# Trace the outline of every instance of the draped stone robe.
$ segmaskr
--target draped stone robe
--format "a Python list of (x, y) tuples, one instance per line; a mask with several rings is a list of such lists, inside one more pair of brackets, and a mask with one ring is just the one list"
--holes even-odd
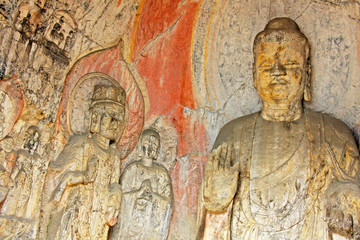
[(26, 150), (20, 149), (12, 153), (16, 158), (16, 163), (10, 175), (11, 186), (1, 209), (0, 216), (0, 239), (15, 239), (16, 237), (20, 239), (24, 238), (28, 239), (33, 238), (36, 233), (36, 227), (40, 204), (40, 198), (42, 189), (42, 185), (40, 175), (42, 170), (41, 159), (40, 155), (36, 153), (31, 154)]
[(260, 113), (256, 113), (231, 121), (222, 128), (213, 147), (215, 149), (224, 142), (234, 145), (236, 160), (240, 161), (240, 167), (238, 189), (228, 209), (231, 210), (223, 239), (329, 239), (329, 232), (326, 217), (325, 192), (332, 184), (339, 181), (348, 182), (358, 182), (359, 153), (354, 139), (347, 126), (342, 122), (327, 115), (306, 110), (301, 119), (293, 122), (270, 122), (261, 118)]
[(107, 239), (109, 227), (106, 220), (112, 184), (118, 183), (120, 175), (120, 155), (117, 149), (110, 147), (110, 149), (104, 149), (97, 145), (94, 139), (90, 135), (85, 135), (73, 136), (62, 152), (56, 160), (50, 164), (51, 171), (60, 171), (54, 178), (58, 180), (68, 172), (73, 171), (78, 171), (83, 172), (87, 170), (88, 162), (93, 156), (98, 159), (95, 169), (95, 178), (92, 182), (82, 183), (67, 187), (61, 199), (58, 207), (52, 212), (47, 230), (47, 234), (46, 238), (54, 240), (57, 239), (83, 239), (96, 240)]
[[(160, 164), (153, 162), (151, 166), (146, 166), (142, 164), (141, 159), (130, 164), (125, 168), (120, 180), (121, 188), (123, 193), (119, 215), (118, 223), (114, 227), (111, 236), (111, 240), (143, 239), (150, 240), (163, 240), (167, 239), (172, 209), (172, 189), (170, 177), (165, 167)], [(145, 193), (142, 187), (146, 181), (151, 187), (151, 193)]]

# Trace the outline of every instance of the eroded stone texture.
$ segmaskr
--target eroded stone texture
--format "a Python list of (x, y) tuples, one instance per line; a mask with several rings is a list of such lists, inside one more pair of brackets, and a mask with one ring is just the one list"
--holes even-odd
[[(126, 2), (118, 7), (116, 1), (95, 2), (83, 4), (77, 1), (31, 1), (3, 1), (2, 6), (2, 12), (7, 24), (1, 30), (0, 42), (2, 43), (1, 56), (1, 76), (8, 76), (19, 75), (22, 80), (28, 87), (25, 93), (29, 103), (38, 105), (50, 121), (54, 121), (63, 86), (63, 81), (70, 65), (80, 54), (93, 48), (103, 48), (113, 44), (123, 35), (125, 39), (130, 34), (124, 31), (131, 22), (137, 7), (137, 2)], [(115, 25), (117, 30), (113, 31)]]
[(37, 153), (38, 148), (40, 144), (40, 138), (41, 134), (38, 128), (34, 126), (30, 126), (25, 133), (22, 148), (14, 152), (14, 165), (11, 169), (8, 182), (9, 181), (7, 197), (2, 206), (1, 213), (0, 212), (2, 218), (0, 230), (1, 238), (16, 239), (16, 238), (21, 239), (21, 238), (30, 239), (36, 238), (38, 221), (39, 217), (41, 202), (41, 197), (43, 186), (42, 178), (44, 177), (42, 173), (45, 169), (44, 159)]
[[(288, 18), (276, 18), (269, 21), (264, 30), (255, 37), (253, 50), (254, 56), (254, 85), (262, 101), (262, 111), (238, 118), (226, 124), (220, 131), (206, 165), (203, 183), (200, 192), (200, 204), (204, 212), (200, 212), (199, 237), (205, 236), (209, 240), (215, 236), (206, 232), (215, 229), (206, 220), (205, 212), (219, 215), (224, 224), (221, 233), (216, 234), (218, 238), (235, 239), (333, 239), (332, 235), (337, 234), (344, 237), (357, 239), (359, 234), (358, 207), (360, 202), (359, 175), (359, 151), (351, 133), (344, 123), (326, 115), (303, 109), (302, 100), (309, 101), (311, 97), (310, 86), (310, 50), (307, 38), (302, 34), (294, 21)], [(223, 214), (228, 214), (226, 219), (222, 219)]]
[[(269, 19), (280, 16), (286, 16), (296, 20), (308, 38), (311, 46), (311, 56), (313, 61), (312, 80), (313, 101), (310, 106), (313, 110), (328, 112), (343, 120), (353, 128), (358, 122), (359, 116), (357, 90), (359, 83), (358, 78), (359, 72), (358, 35), (359, 3), (351, 1), (332, 1), (340, 4), (325, 3), (329, 1), (226, 1), (220, 4), (215, 4), (216, 1), (203, 1), (195, 30), (193, 57), (196, 89), (198, 89), (197, 100), (201, 106), (206, 106), (221, 111), (231, 119), (260, 109), (258, 97), (252, 87), (252, 41), (261, 28)], [(213, 10), (212, 14), (205, 13)], [(347, 100), (343, 101), (344, 96)]]
[(126, 99), (125, 90), (115, 85), (95, 85), (91, 100), (89, 134), (73, 135), (57, 159), (50, 163), (47, 184), (55, 186), (49, 197), (47, 204), (54, 209), (49, 211), (50, 216), (44, 231), (43, 237), (47, 239), (107, 239), (109, 226), (115, 224), (118, 211), (118, 204), (121, 200), (121, 191), (118, 183), (120, 175), (120, 154), (112, 142), (117, 140), (122, 133), (126, 123)]
[[(126, 91), (129, 110), (128, 125), (118, 146), (122, 169), (139, 157), (134, 149), (145, 126), (157, 129), (163, 144), (158, 157), (169, 171), (173, 192), (172, 215), (169, 228), (168, 239), (195, 239), (198, 194), (208, 156), (221, 126), (233, 119), (260, 110), (260, 101), (252, 85), (252, 42), (255, 36), (271, 18), (285, 16), (295, 19), (311, 44), (313, 100), (309, 106), (316, 110), (329, 113), (346, 122), (355, 134), (359, 134), (359, 68), (360, 10), (358, 1), (314, 0), (274, 0), (258, 1), (228, 0), (224, 1), (206, 0), (103, 0), (82, 1), (68, 0), (0, 0), (0, 79), (0, 96), (4, 96), (1, 109), (12, 114), (0, 116), (7, 124), (0, 123), (0, 129), (7, 127), (0, 139), (0, 161), (6, 172), (0, 169), (2, 194), (7, 194), (7, 176), (16, 163), (15, 151), (22, 148), (23, 136), (30, 126), (37, 126), (41, 134), (37, 152), (44, 160), (44, 168), (39, 177), (44, 182), (49, 162), (55, 160), (63, 150), (71, 135), (85, 133), (89, 128), (89, 101), (93, 87), (98, 83), (118, 82)], [(226, 214), (219, 218), (207, 213), (206, 220), (214, 229), (206, 234), (208, 238), (217, 239), (224, 225)], [(47, 210), (44, 201), (52, 191), (45, 186), (41, 214), (37, 219), (38, 223), (42, 221)], [(89, 74), (93, 76), (94, 81), (88, 81)]]
[(122, 196), (118, 222), (114, 227), (111, 235), (111, 239), (152, 239), (156, 240), (167, 239), (172, 211), (173, 197), (171, 180), (167, 169), (162, 164), (163, 160), (156, 161), (161, 147), (161, 141), (159, 133), (153, 129), (146, 129), (143, 133), (140, 142), (141, 150), (140, 159), (133, 162), (126, 166), (120, 178), (120, 184), (123, 195)]

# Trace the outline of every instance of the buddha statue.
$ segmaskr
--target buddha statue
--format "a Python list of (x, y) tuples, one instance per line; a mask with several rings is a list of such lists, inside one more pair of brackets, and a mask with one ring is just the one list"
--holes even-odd
[(116, 223), (119, 202), (121, 201), (121, 189), (118, 183), (120, 176), (120, 153), (116, 148), (116, 143), (121, 137), (125, 123), (126, 99), (125, 90), (120, 87), (103, 85), (97, 85), (94, 89), (90, 107), (91, 115), (90, 132), (82, 135), (73, 135), (56, 160), (49, 163), (49, 171), (58, 173), (54, 176), (58, 183), (51, 194), (49, 203), (51, 212), (46, 233), (46, 239), (83, 239), (96, 240), (107, 239), (109, 227)]
[[(200, 194), (201, 204), (207, 213), (217, 214), (229, 212), (229, 216), (225, 226), (224, 239), (282, 239), (332, 239), (333, 235), (345, 239), (359, 239), (359, 225), (358, 216), (360, 199), (359, 180), (359, 151), (350, 130), (344, 123), (328, 115), (308, 110), (303, 107), (303, 100), (310, 101), (310, 76), (311, 71), (309, 42), (294, 21), (288, 18), (277, 18), (270, 21), (262, 32), (256, 36), (253, 47), (254, 59), (253, 69), (254, 85), (262, 101), (262, 111), (235, 119), (223, 126), (217, 137), (205, 168), (205, 172)], [(206, 229), (204, 218), (200, 218), (198, 238)]]
[(121, 204), (118, 223), (114, 227), (110, 239), (115, 240), (140, 239), (155, 240), (163, 240), (167, 239), (172, 209), (172, 201), (173, 197), (172, 192), (171, 180), (167, 170), (157, 159), (160, 147), (160, 137), (157, 131), (151, 128), (143, 131), (140, 142), (141, 146), (141, 155), (140, 159), (133, 162), (126, 166), (121, 176), (120, 181), (121, 189), (123, 194)]

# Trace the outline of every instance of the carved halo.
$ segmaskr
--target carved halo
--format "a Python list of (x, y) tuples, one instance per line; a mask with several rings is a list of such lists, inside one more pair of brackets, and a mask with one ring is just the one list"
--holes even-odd
[[(96, 85), (108, 85), (121, 86), (118, 82), (109, 76), (105, 74), (101, 73), (90, 73), (83, 76), (76, 84), (70, 96), (69, 105), (67, 112), (67, 120), (68, 128), (71, 134), (80, 134), (88, 132), (89, 127), (90, 113), (89, 109), (94, 87)], [(126, 109), (126, 113), (128, 113), (128, 109)], [(125, 119), (127, 120), (127, 116)], [(128, 106), (125, 107), (128, 108)]]
[(62, 144), (66, 144), (69, 137), (74, 134), (82, 134), (88, 132), (89, 122), (89, 108), (90, 100), (95, 85), (102, 84), (108, 85), (121, 86), (126, 92), (127, 109), (126, 124), (120, 142), (118, 139), (117, 147), (121, 154), (123, 160), (133, 149), (136, 145), (142, 130), (144, 122), (144, 102), (142, 94), (135, 80), (131, 71), (123, 59), (121, 52), (121, 41), (116, 45), (106, 49), (96, 51), (82, 57), (74, 63), (67, 76), (65, 81), (65, 85), (63, 90), (61, 103), (59, 108), (56, 125), (57, 129), (57, 138)]

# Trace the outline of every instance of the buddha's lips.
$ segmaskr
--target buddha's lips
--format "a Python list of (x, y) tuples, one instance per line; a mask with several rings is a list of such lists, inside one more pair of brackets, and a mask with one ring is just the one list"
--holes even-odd
[(276, 85), (287, 85), (288, 83), (288, 81), (284, 79), (280, 78), (280, 79), (278, 78), (274, 78), (276, 79), (273, 79), (270, 83), (271, 86)]

